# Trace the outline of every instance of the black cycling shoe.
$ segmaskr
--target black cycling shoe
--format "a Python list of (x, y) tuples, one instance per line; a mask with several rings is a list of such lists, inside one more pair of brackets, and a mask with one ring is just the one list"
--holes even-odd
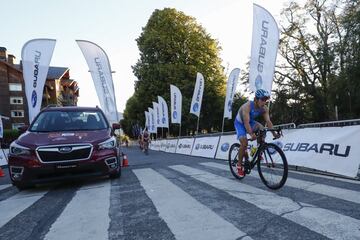
[(251, 165), (249, 160), (245, 159), (244, 162), (244, 169), (247, 175), (248, 174), (251, 172)]

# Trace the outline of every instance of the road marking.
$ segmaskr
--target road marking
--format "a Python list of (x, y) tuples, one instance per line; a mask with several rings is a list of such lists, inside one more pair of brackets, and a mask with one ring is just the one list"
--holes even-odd
[(11, 184), (3, 184), (5, 185), (0, 185), (0, 190), (2, 190), (12, 186)]
[[(345, 189), (331, 186), (323, 184), (320, 184), (308, 181), (294, 179), (288, 177), (285, 186), (288, 186), (296, 188), (307, 191), (325, 195), (336, 198), (360, 204), (360, 192), (352, 190)], [(202, 165), (208, 166), (216, 168), (223, 170), (227, 170), (230, 172), (229, 166), (221, 164), (209, 162), (207, 163), (199, 163)], [(257, 171), (252, 171), (251, 177), (254, 177), (260, 179), (259, 175), (258, 175)]]
[(300, 202), (295, 202), (289, 198), (279, 196), (272, 192), (263, 190), (243, 183), (193, 168), (183, 165), (169, 166), (175, 170), (214, 187), (224, 191), (233, 196), (253, 204), (259, 208), (280, 216), (296, 223), (325, 236), (332, 239), (359, 239), (360, 233), (360, 220), (353, 218), (311, 205)]
[(0, 228), (17, 215), (29, 207), (38, 200), (45, 195), (47, 191), (45, 191), (33, 189), (33, 190), (22, 191), (15, 195), (5, 200), (0, 202)]
[(108, 213), (110, 205), (110, 180), (100, 182), (87, 185), (79, 189), (76, 194), (66, 207), (58, 218), (53, 224), (44, 239), (92, 239), (97, 240), (104, 239), (108, 239), (108, 231), (110, 220)]
[[(140, 169), (136, 170), (133, 170), (147, 194), (153, 202), (159, 213), (159, 216), (164, 219), (174, 235), (176, 239), (181, 240), (195, 239), (199, 240), (216, 239), (220, 239), (224, 240), (229, 239), (236, 239), (245, 236), (246, 234), (216, 214), (211, 210), (202, 204), (157, 172), (151, 169)], [(247, 239), (250, 239), (247, 235)]]

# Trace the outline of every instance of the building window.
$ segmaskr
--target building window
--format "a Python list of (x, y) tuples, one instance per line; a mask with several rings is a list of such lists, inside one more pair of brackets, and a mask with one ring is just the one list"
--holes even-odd
[(24, 116), (24, 111), (22, 110), (12, 110), (11, 113), (11, 117), (18, 118), (23, 118)]
[(9, 90), (12, 91), (22, 91), (22, 85), (19, 83), (9, 83)]
[(17, 129), (22, 126), (25, 126), (25, 123), (13, 123), (12, 125), (12, 129)]
[(23, 104), (23, 97), (10, 97), (10, 104), (17, 104), (15, 105)]

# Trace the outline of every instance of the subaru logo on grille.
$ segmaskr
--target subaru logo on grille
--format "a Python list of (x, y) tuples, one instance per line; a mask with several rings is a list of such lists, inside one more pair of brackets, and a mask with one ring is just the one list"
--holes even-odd
[(72, 151), (72, 147), (71, 147), (65, 146), (67, 147), (59, 147), (59, 152), (62, 153), (68, 153)]

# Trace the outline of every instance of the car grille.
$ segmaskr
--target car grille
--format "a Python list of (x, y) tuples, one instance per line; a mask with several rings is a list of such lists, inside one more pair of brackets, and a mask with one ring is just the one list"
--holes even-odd
[(79, 145), (65, 145), (49, 146), (45, 146), (37, 148), (36, 151), (38, 157), (41, 162), (45, 163), (68, 162), (84, 160), (86, 160), (90, 158), (93, 149), (92, 145), (88, 144), (83, 144)]

